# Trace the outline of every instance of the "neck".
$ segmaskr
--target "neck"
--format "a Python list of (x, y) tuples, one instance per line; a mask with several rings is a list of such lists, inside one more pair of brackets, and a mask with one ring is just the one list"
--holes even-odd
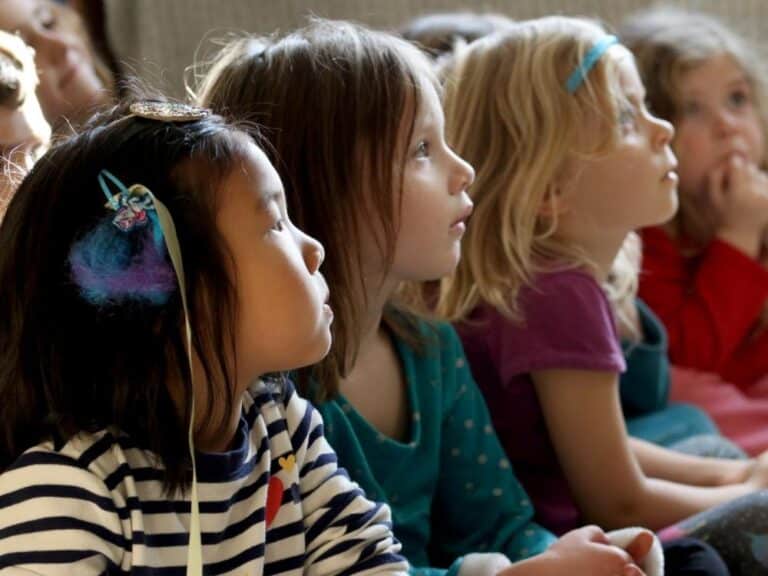
[[(195, 435), (195, 449), (202, 452), (225, 452), (231, 448), (238, 426), (240, 419), (242, 407), (242, 394), (236, 398), (233, 407), (232, 412), (226, 416), (226, 423), (222, 429), (214, 430), (209, 427), (199, 428)], [(196, 397), (196, 413), (195, 420), (196, 424), (202, 422), (207, 408), (205, 404), (198, 403)], [(217, 421), (214, 417), (213, 421)]]
[(592, 263), (596, 266), (595, 276), (599, 283), (606, 280), (613, 266), (614, 261), (622, 246), (629, 232), (618, 232), (610, 231), (598, 234), (588, 233), (582, 233), (572, 230), (558, 235), (567, 244), (581, 248)]
[[(399, 283), (392, 279), (378, 275), (366, 276), (364, 283), (365, 308), (361, 318), (361, 331), (359, 337), (358, 358), (366, 356), (381, 340), (381, 325), (384, 309)], [(350, 369), (346, 380), (350, 380), (355, 372), (356, 362)]]
[[(236, 381), (237, 390), (230, 413), (224, 415), (220, 402), (208, 397), (208, 387), (203, 385), (204, 372), (201, 361), (194, 355), (193, 364), (195, 389), (194, 440), (195, 449), (204, 452), (223, 452), (228, 450), (231, 446), (236, 433), (242, 410), (242, 396), (250, 382)], [(184, 414), (187, 399), (183, 387), (179, 381), (169, 387), (169, 391), (178, 410), (180, 415)]]

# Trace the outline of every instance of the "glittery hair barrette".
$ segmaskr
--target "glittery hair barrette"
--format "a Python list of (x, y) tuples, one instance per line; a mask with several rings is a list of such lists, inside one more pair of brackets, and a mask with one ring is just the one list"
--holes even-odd
[(211, 115), (211, 111), (208, 109), (176, 102), (170, 102), (151, 100), (147, 100), (132, 103), (129, 107), (130, 113), (134, 116), (157, 121), (166, 122), (191, 122), (203, 119)]

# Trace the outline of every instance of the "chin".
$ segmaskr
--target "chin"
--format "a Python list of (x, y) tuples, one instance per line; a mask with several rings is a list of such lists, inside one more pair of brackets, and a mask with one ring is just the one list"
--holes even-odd
[(312, 365), (318, 363), (324, 359), (330, 350), (332, 341), (330, 330), (328, 328), (323, 335), (319, 337), (317, 342), (313, 349), (313, 353), (304, 366)]

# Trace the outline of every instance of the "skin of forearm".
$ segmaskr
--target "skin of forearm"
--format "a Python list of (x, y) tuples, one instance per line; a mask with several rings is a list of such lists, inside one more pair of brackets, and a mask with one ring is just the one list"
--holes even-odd
[(699, 457), (683, 454), (666, 449), (632, 437), (629, 441), (631, 449), (645, 476), (689, 485), (706, 487), (723, 486), (745, 482), (754, 466), (754, 460), (735, 460)]
[(623, 501), (605, 502), (602, 510), (583, 511), (587, 522), (593, 522), (605, 529), (617, 529), (632, 525), (643, 526), (652, 530), (658, 530), (674, 524), (693, 515), (752, 492), (746, 484), (739, 484), (717, 487), (704, 487), (685, 485), (660, 479), (644, 478), (638, 490), (633, 492), (631, 497)]

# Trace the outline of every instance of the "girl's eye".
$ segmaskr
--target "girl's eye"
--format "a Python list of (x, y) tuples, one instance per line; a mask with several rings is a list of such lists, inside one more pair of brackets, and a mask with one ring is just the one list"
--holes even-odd
[(740, 90), (735, 90), (729, 94), (728, 99), (729, 105), (736, 108), (739, 108), (749, 103), (750, 100), (749, 95), (745, 90), (739, 89)]
[(637, 112), (634, 108), (630, 107), (623, 107), (620, 111), (618, 120), (621, 127), (626, 129), (634, 127), (636, 120)]
[(418, 157), (428, 157), (430, 152), (429, 142), (423, 140), (418, 143), (415, 155)]
[(55, 29), (57, 23), (55, 15), (50, 11), (45, 11), (40, 13), (39, 20), (41, 27), (47, 30)]
[(271, 228), (272, 230), (280, 232), (284, 230), (285, 228), (285, 222), (283, 218), (278, 218), (274, 223)]

